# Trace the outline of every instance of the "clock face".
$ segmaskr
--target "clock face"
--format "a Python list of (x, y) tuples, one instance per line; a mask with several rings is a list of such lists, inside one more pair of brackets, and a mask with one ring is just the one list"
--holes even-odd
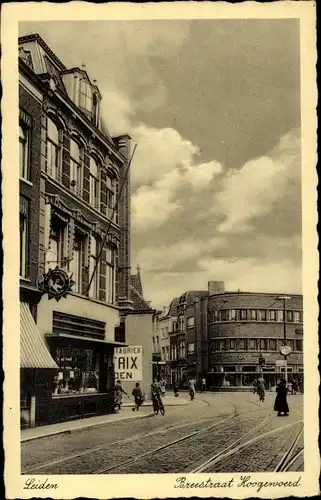
[(290, 347), (290, 346), (285, 345), (280, 348), (280, 353), (285, 356), (289, 355), (292, 351)]

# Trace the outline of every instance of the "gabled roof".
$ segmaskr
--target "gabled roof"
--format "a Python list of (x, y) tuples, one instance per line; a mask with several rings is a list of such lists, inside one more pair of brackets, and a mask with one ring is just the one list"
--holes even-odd
[(137, 311), (144, 311), (144, 312), (153, 310), (149, 302), (144, 299), (141, 279), (139, 266), (137, 268), (137, 273), (130, 276), (130, 297), (133, 303), (134, 310)]

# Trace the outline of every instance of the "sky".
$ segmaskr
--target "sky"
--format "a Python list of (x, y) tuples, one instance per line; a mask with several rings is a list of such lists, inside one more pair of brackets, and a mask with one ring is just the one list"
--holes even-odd
[(209, 280), (225, 281), (226, 290), (286, 293), (302, 293), (300, 95), (300, 44), (298, 19), (215, 20), (32, 22), (19, 23), (19, 36), (37, 32), (68, 68), (85, 64), (89, 77), (95, 79), (103, 97), (102, 116), (112, 136), (128, 132), (137, 148), (131, 169), (132, 225), (131, 263), (133, 270), (140, 265), (145, 298), (157, 309), (188, 290), (206, 290)]

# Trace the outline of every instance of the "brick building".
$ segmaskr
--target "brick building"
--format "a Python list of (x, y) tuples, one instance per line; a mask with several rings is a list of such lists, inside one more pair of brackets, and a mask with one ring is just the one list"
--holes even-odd
[[(126, 345), (126, 317), (133, 308), (130, 287), (130, 180), (125, 178), (130, 152), (130, 136), (111, 137), (100, 116), (101, 95), (95, 80), (91, 80), (84, 66), (67, 69), (38, 34), (19, 38), (20, 176), (20, 224), (21, 358), (21, 407), (22, 425), (38, 425), (113, 411), (113, 351), (115, 346)], [(55, 301), (40, 293), (38, 285), (43, 275), (57, 266), (70, 275), (75, 283), (68, 298)], [(119, 188), (124, 182), (124, 187), (117, 209), (113, 211)], [(98, 266), (90, 287), (89, 282), (98, 260)], [(103, 239), (108, 227), (108, 237), (102, 248)]]
[[(303, 379), (303, 295), (292, 294), (283, 301), (283, 295), (272, 293), (230, 292), (225, 291), (224, 282), (210, 281), (207, 292), (187, 292), (180, 299), (180, 308), (178, 316), (177, 332), (171, 332), (171, 364), (173, 375), (177, 372), (182, 382), (191, 375), (200, 378), (205, 375), (208, 387), (216, 389), (238, 388), (251, 387), (261, 369), (259, 362), (261, 357), (263, 363), (262, 370), (268, 387), (274, 386), (284, 370), (284, 359), (279, 350), (284, 343), (284, 331), (286, 336), (286, 344), (290, 346), (292, 353), (287, 357), (288, 379)], [(179, 341), (179, 347), (177, 352), (177, 341)]]
[(167, 384), (168, 385), (172, 383), (171, 375), (170, 356), (170, 333), (173, 329), (173, 325), (175, 325), (177, 321), (177, 306), (180, 298), (174, 298), (169, 306), (164, 306), (161, 312), (159, 310), (156, 316), (155, 329), (153, 337), (153, 358), (154, 378), (164, 378)]

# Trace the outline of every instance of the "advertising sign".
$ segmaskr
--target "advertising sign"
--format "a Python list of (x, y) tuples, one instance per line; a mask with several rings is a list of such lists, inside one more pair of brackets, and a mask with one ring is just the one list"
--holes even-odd
[(119, 347), (115, 348), (114, 355), (115, 376), (115, 380), (137, 382), (142, 381), (142, 346), (129, 346), (127, 347)]

